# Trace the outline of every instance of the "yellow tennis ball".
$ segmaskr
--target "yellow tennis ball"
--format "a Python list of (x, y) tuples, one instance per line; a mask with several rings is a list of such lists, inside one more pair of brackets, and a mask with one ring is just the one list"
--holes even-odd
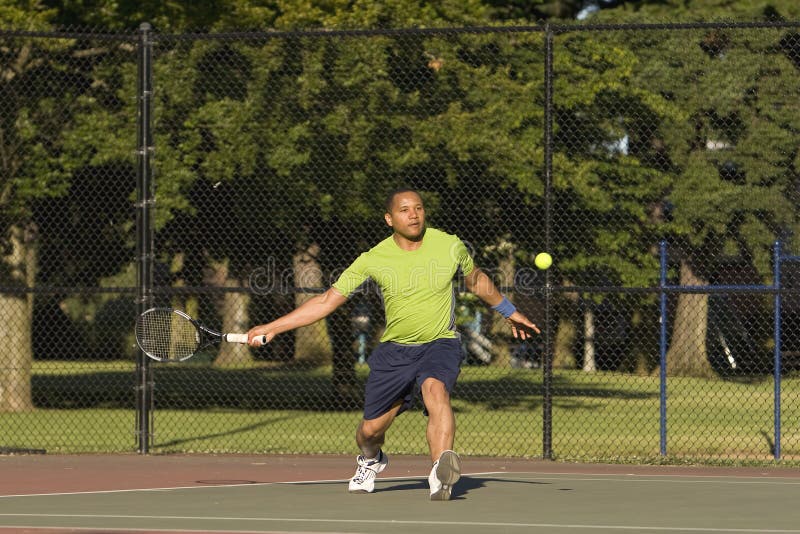
[(538, 268), (543, 270), (547, 269), (551, 266), (552, 262), (552, 258), (549, 253), (544, 252), (540, 252), (535, 258), (534, 263)]

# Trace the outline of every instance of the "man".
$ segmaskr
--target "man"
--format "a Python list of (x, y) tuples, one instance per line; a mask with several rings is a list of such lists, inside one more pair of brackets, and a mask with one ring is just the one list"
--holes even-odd
[(313, 297), (291, 312), (272, 322), (252, 328), (247, 335), (251, 345), (257, 346), (262, 335), (268, 342), (277, 334), (310, 324), (327, 316), (344, 303), (351, 294), (369, 278), (381, 288), (385, 308), (386, 328), (380, 342), (368, 359), (370, 370), (366, 385), (364, 414), (356, 433), (356, 442), (362, 454), (357, 458), (357, 469), (347, 488), (352, 493), (372, 493), (375, 478), (388, 464), (388, 457), (382, 450), (386, 431), (398, 415), (410, 407), (415, 392), (420, 391), (428, 419), (426, 435), (433, 464), (429, 477), (431, 500), (450, 500), (453, 485), (460, 478), (461, 462), (453, 447), (455, 432), (455, 420), (449, 396), (460, 372), (462, 353), (455, 325), (455, 294), (453, 281), (460, 269), (467, 288), (487, 304), (507, 318), (514, 336), (524, 340), (539, 329), (513, 306), (498, 290), (488, 276), (475, 266), (463, 242), (455, 236), (426, 226), (424, 205), (419, 194), (411, 189), (399, 189), (388, 195), (385, 219), (393, 234), (356, 259), (324, 294)]

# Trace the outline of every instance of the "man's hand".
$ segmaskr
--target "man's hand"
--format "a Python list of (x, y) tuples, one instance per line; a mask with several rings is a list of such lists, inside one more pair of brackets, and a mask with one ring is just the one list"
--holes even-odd
[(512, 332), (515, 338), (523, 340), (531, 338), (533, 333), (539, 334), (541, 333), (540, 329), (525, 316), (517, 310), (510, 316), (507, 319), (511, 327)]
[(249, 330), (247, 334), (248, 336), (248, 345), (252, 347), (260, 347), (262, 344), (262, 339), (265, 338), (267, 344), (276, 336), (276, 332), (271, 329), (269, 324), (255, 326)]

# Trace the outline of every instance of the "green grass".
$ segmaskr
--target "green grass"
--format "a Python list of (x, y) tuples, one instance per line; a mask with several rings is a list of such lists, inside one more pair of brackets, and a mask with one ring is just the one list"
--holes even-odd
[[(672, 378), (668, 382), (667, 457), (660, 456), (659, 379), (606, 372), (555, 371), (553, 382), (554, 394), (552, 403), (553, 455), (560, 460), (669, 463), (682, 462), (768, 464), (773, 463), (773, 384), (770, 376), (749, 382)], [(355, 453), (353, 437), (360, 415), (360, 395), (349, 405), (335, 404), (329, 369), (300, 370), (265, 366), (224, 370), (182, 364), (154, 368), (155, 408), (152, 412), (152, 452), (321, 453)], [(134, 452), (137, 445), (133, 363), (127, 362), (91, 363), (37, 362), (34, 371), (34, 398), (38, 409), (26, 413), (0, 414), (3, 449), (44, 449), (51, 453)], [(540, 457), (543, 449), (542, 371), (484, 367), (464, 367), (452, 402), (457, 414), (457, 449), (467, 455)], [(783, 379), (782, 465), (800, 464), (800, 377)], [(387, 435), (387, 449), (396, 453), (426, 454), (425, 419), (418, 407), (398, 418)], [(366, 367), (358, 368), (360, 384), (366, 376)]]

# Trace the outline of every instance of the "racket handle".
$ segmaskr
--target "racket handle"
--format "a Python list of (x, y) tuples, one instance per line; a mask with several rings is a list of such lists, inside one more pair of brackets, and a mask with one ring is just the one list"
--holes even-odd
[[(239, 334), (229, 333), (224, 335), (224, 339), (226, 342), (246, 344), (248, 343), (248, 334)], [(261, 344), (263, 345), (267, 343), (266, 336), (261, 336)]]

